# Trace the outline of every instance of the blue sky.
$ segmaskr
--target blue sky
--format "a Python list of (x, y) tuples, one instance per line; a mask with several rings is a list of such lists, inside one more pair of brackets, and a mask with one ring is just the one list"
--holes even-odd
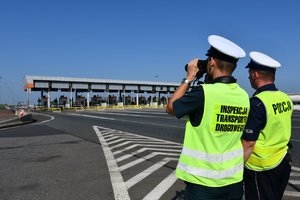
[(26, 100), (26, 94), (23, 90), (23, 81), (24, 75), (58, 76), (109, 79), (179, 82), (185, 77), (184, 65), (193, 58), (205, 58), (205, 54), (209, 47), (207, 37), (212, 34), (223, 36), (233, 41), (242, 47), (247, 52), (247, 57), (239, 61), (238, 68), (234, 73), (239, 83), (250, 95), (254, 92), (249, 83), (247, 70), (243, 67), (249, 62), (249, 51), (260, 51), (269, 55), (279, 61), (282, 66), (277, 72), (276, 83), (279, 89), (289, 93), (300, 93), (299, 75), (300, 19), (300, 1), (294, 0), (279, 1), (269, 0), (255, 0), (251, 1), (237, 0), (226, 1), (222, 0), (209, 1), (191, 0), (182, 1), (174, 0), (113, 0), (109, 1), (75, 0), (70, 1), (58, 0), (0, 0), (0, 7), (0, 103), (6, 102), (13, 103)]

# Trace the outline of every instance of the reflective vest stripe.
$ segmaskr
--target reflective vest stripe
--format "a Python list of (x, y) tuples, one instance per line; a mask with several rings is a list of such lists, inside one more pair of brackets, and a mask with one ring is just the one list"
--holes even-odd
[(254, 157), (253, 156), (248, 159), (247, 162), (251, 163), (252, 165), (261, 166), (276, 166), (274, 165), (278, 164), (278, 160), (280, 164), (280, 162), (281, 162), (287, 152), (286, 151), (282, 152), (278, 153), (280, 154), (274, 155), (273, 154), (272, 159), (266, 159), (264, 160), (260, 158)]
[(185, 164), (181, 162), (179, 162), (177, 166), (178, 170), (179, 169), (195, 176), (199, 176), (208, 178), (219, 179), (231, 177), (238, 173), (238, 172), (242, 172), (243, 170), (244, 165), (243, 164), (237, 165), (231, 168), (224, 170), (218, 171), (220, 170), (214, 170), (202, 169), (190, 166)]
[(263, 154), (274, 154), (287, 149), (286, 145), (285, 147), (278, 147), (280, 148), (274, 147), (270, 147), (266, 148), (255, 146), (255, 151), (260, 153)]
[(182, 152), (182, 154), (193, 158), (210, 162), (217, 162), (221, 163), (238, 157), (243, 156), (243, 150), (242, 148), (221, 154), (211, 154), (195, 150), (190, 149), (185, 147), (183, 147)]

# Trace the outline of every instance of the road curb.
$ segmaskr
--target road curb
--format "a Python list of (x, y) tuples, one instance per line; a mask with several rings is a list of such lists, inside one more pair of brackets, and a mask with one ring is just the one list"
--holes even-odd
[(0, 129), (9, 127), (18, 126), (30, 123), (35, 122), (35, 118), (34, 120), (31, 113), (27, 113), (29, 114), (26, 114), (20, 117), (12, 118), (12, 119), (1, 122), (0, 123)]

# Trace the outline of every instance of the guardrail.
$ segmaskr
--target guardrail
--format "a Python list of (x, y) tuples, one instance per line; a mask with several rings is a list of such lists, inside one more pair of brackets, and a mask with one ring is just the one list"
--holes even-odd
[(40, 111), (45, 111), (60, 112), (64, 110), (67, 111), (76, 111), (93, 110), (97, 110), (114, 109), (144, 109), (148, 108), (157, 109), (162, 109), (166, 107), (166, 105), (110, 105), (108, 106), (95, 106), (85, 107), (81, 106), (71, 107), (53, 107), (49, 108), (43, 107), (36, 107), (35, 110)]
[(70, 108), (65, 107), (64, 110), (77, 111), (84, 111), (84, 108), (82, 107), (68, 107)]
[(62, 109), (59, 107), (51, 107), (53, 108), (49, 108), (48, 110), (54, 112), (61, 112)]

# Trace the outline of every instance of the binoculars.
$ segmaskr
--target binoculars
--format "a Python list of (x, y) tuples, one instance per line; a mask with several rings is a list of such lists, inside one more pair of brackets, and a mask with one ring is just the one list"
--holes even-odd
[[(206, 72), (207, 74), (207, 65), (208, 61), (207, 59), (205, 60), (198, 60), (197, 65), (197, 66), (199, 70), (199, 72), (197, 74), (197, 79), (201, 78)], [(188, 64), (186, 64), (185, 67), (185, 71), (187, 71)]]

